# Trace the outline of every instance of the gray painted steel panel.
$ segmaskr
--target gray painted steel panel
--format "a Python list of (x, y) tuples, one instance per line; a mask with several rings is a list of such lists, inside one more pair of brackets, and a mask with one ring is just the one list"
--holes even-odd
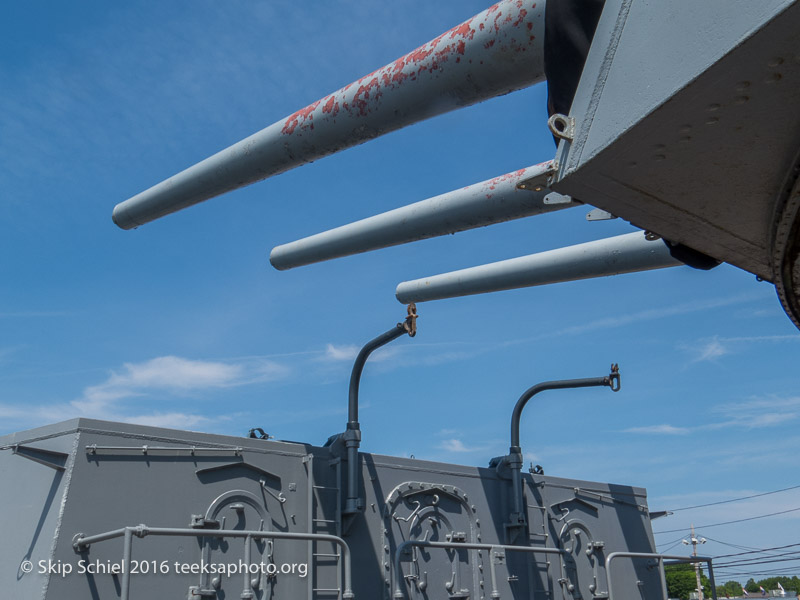
[[(97, 542), (79, 556), (72, 547), (75, 534), (93, 535), (143, 523), (150, 527), (185, 528), (215, 519), (221, 529), (340, 533), (342, 460), (327, 447), (214, 435), (81, 419), (0, 438), (1, 447), (20, 444), (70, 453), (63, 472), (5, 451), (0, 452), (0, 469), (20, 483), (15, 492), (7, 485), (0, 496), (6, 515), (13, 506), (17, 516), (6, 529), (0, 583), (12, 597), (68, 600), (120, 598), (124, 587), (121, 575), (17, 573), (21, 560), (53, 560), (76, 567), (81, 558), (110, 565), (123, 559), (123, 538)], [(355, 598), (389, 598), (398, 583), (408, 598), (489, 598), (493, 592), (489, 566), (494, 565), (497, 593), (503, 598), (591, 598), (590, 585), (601, 593), (607, 586), (603, 557), (615, 551), (654, 552), (644, 489), (524, 474), (529, 533), (518, 544), (563, 550), (563, 567), (558, 555), (507, 551), (420, 549), (399, 558), (403, 573), (399, 582), (393, 566), (394, 550), (407, 539), (505, 544), (511, 484), (501, 471), (361, 453), (362, 488), (367, 508), (344, 537), (352, 552)], [(212, 575), (175, 574), (174, 563), (196, 564), (203, 558), (214, 563), (236, 563), (243, 555), (245, 543), (239, 539), (215, 540), (211, 529), (205, 538), (134, 536), (131, 559), (169, 565), (169, 574), (130, 575), (130, 598), (183, 598), (207, 589), (209, 598), (341, 598), (341, 563), (333, 544), (290, 540), (251, 544), (251, 560), (308, 566), (308, 576), (281, 574), (274, 578), (256, 577), (257, 590), (241, 574), (223, 578), (217, 594)], [(658, 573), (627, 560), (615, 565), (614, 586), (617, 597), (640, 597), (635, 581), (642, 581), (646, 589), (660, 590)], [(591, 557), (584, 552), (591, 541), (598, 545)]]
[(797, 53), (796, 33), (800, 27), (800, 4), (793, 0), (720, 0), (679, 4), (654, 0), (609, 0), (603, 13), (570, 114), (575, 121), (574, 140), (561, 142), (557, 158), (561, 167), (554, 189), (588, 201), (635, 224), (771, 280), (773, 276), (771, 241), (776, 206), (800, 148), (800, 58)]

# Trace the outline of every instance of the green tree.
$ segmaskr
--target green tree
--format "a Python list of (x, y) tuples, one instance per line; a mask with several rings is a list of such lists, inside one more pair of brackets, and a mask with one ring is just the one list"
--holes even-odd
[(729, 581), (717, 586), (718, 598), (728, 597), (738, 597), (742, 596), (742, 585), (737, 581)]
[[(684, 600), (689, 600), (690, 594), (696, 590), (696, 576), (694, 566), (690, 564), (678, 564), (665, 566), (665, 573), (669, 597)], [(703, 588), (705, 597), (711, 598), (710, 582), (708, 578), (701, 572), (701, 581)]]
[[(753, 583), (752, 590), (760, 594), (759, 585), (767, 591), (778, 589), (778, 582), (782, 585), (785, 590), (792, 590), (796, 592), (800, 592), (800, 579), (796, 576), (792, 577), (784, 576), (772, 576)], [(751, 591), (749, 587), (747, 591)]]
[(750, 593), (759, 591), (759, 587), (758, 585), (753, 578), (749, 578), (744, 587), (745, 590)]

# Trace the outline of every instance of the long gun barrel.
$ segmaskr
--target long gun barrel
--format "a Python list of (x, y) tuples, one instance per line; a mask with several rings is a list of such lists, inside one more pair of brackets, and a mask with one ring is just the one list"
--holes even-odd
[(684, 264), (672, 256), (666, 243), (662, 240), (648, 240), (643, 231), (623, 235), (488, 264), (425, 278), (401, 283), (397, 286), (396, 297), (402, 303), (418, 302), (577, 280), (677, 266)]
[(452, 233), (575, 206), (578, 204), (569, 200), (553, 204), (545, 203), (545, 197), (553, 192), (544, 186), (519, 189), (518, 183), (539, 177), (543, 182), (552, 169), (552, 161), (543, 163), (472, 185), (286, 244), (273, 248), (269, 260), (276, 269), (283, 270), (350, 255)]
[(117, 205), (113, 212), (113, 221), (123, 229), (130, 229), (221, 194), (231, 191), (436, 115), (530, 86), (544, 79), (543, 51), (545, 1), (539, 0), (504, 0), (410, 53), (133, 197)]

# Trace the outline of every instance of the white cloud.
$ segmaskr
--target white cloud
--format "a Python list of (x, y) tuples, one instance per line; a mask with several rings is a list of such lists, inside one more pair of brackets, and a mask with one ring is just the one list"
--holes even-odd
[(523, 458), (523, 462), (531, 464), (535, 464), (542, 461), (542, 457), (538, 454), (525, 452)]
[(342, 345), (338, 346), (328, 342), (323, 357), (324, 359), (334, 361), (353, 361), (356, 357), (360, 349), (358, 346), (352, 345)]
[(697, 358), (695, 359), (697, 362), (713, 360), (730, 352), (729, 348), (723, 345), (718, 338), (714, 338), (703, 345), (703, 346), (696, 350), (697, 354)]
[(800, 397), (781, 398), (777, 397), (767, 397), (738, 402), (718, 404), (709, 410), (713, 414), (720, 415), (722, 419), (714, 422), (702, 424), (691, 427), (678, 427), (666, 424), (627, 428), (622, 431), (628, 433), (677, 435), (683, 435), (691, 433), (713, 431), (731, 428), (742, 430), (771, 427), (785, 424), (800, 418)]
[(655, 434), (678, 435), (684, 435), (690, 432), (690, 428), (681, 427), (677, 427), (667, 424), (662, 424), (660, 425), (634, 427), (623, 430), (624, 432), (629, 433)]
[(784, 335), (747, 336), (729, 337), (722, 337), (716, 336), (710, 339), (702, 339), (690, 344), (685, 344), (679, 347), (695, 355), (694, 362), (712, 361), (722, 356), (730, 354), (743, 345), (759, 343), (795, 342), (800, 341), (800, 335), (796, 334)]
[[(200, 393), (205, 390), (247, 385), (279, 379), (287, 375), (289, 371), (287, 367), (263, 358), (231, 362), (194, 360), (173, 356), (163, 356), (139, 363), (125, 363), (120, 371), (111, 373), (105, 381), (85, 388), (81, 397), (70, 402), (23, 408), (11, 405), (0, 405), (0, 417), (33, 424), (58, 421), (79, 417), (135, 423), (154, 426), (187, 428), (213, 420), (203, 415), (179, 411), (163, 410), (133, 414), (124, 403), (124, 399), (151, 397), (158, 394), (162, 407), (171, 394)], [(213, 417), (218, 421), (221, 417)]]
[(241, 378), (243, 369), (241, 365), (231, 365), (217, 362), (195, 361), (173, 356), (166, 356), (152, 359), (143, 363), (124, 363), (122, 373), (112, 373), (105, 382), (84, 389), (84, 399), (73, 402), (75, 406), (95, 405), (109, 402), (127, 397), (140, 395), (150, 390), (184, 391), (229, 385)]
[(783, 424), (800, 418), (800, 397), (767, 397), (763, 398), (757, 398), (741, 402), (722, 404), (715, 406), (712, 411), (723, 416), (726, 420), (707, 426), (716, 429), (727, 427), (748, 428), (759, 428)]
[(459, 439), (453, 438), (443, 440), (439, 445), (439, 448), (448, 452), (463, 453), (470, 452), (474, 451), (474, 449), (466, 447)]
[(213, 388), (228, 387), (278, 379), (286, 374), (287, 368), (265, 359), (238, 363), (230, 363), (194, 360), (173, 356), (156, 357), (142, 363), (124, 363), (122, 372), (113, 372), (107, 380), (97, 385), (87, 387), (82, 398), (71, 403), (74, 407), (85, 410), (96, 409), (116, 400), (161, 391), (182, 393)]
[[(135, 423), (141, 425), (157, 427), (182, 429), (191, 428), (212, 421), (212, 419), (204, 416), (177, 412), (171, 412), (169, 413), (160, 413), (113, 418), (110, 420), (119, 420), (124, 422)], [(219, 421), (219, 417), (215, 417), (214, 421)]]
[(568, 327), (559, 331), (556, 335), (573, 335), (604, 328), (617, 328), (624, 324), (654, 320), (709, 310), (751, 301), (759, 297), (752, 294), (744, 294), (730, 297), (714, 299), (703, 302), (690, 302), (666, 307), (662, 307), (604, 318), (579, 325)]
[[(465, 444), (460, 438), (454, 437), (448, 437), (442, 440), (436, 447), (440, 450), (451, 453), (460, 453), (458, 454), (484, 452), (497, 445), (497, 442), (490, 443), (486, 440), (480, 440), (481, 443), (477, 444)], [(451, 432), (446, 435), (453, 435)]]
[[(336, 345), (329, 342), (321, 356), (321, 360), (329, 362), (354, 362), (362, 346), (354, 345)], [(399, 354), (409, 351), (409, 347), (399, 346), (384, 346), (377, 349), (369, 356), (368, 362), (373, 363), (386, 361), (397, 356)], [(404, 366), (408, 364), (405, 360), (402, 364), (398, 362), (397, 367)]]
[[(79, 417), (139, 424), (160, 427), (184, 429), (212, 421), (209, 417), (196, 414), (177, 412), (157, 412), (145, 414), (126, 414), (124, 410), (109, 403), (87, 403), (73, 402), (26, 408), (4, 405), (0, 405), (0, 419), (15, 421), (24, 425), (37, 426), (46, 423), (58, 422)], [(214, 417), (215, 422), (225, 417)]]

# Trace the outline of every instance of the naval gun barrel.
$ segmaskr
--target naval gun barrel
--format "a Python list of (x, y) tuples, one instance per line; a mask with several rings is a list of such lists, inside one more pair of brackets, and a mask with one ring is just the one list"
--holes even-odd
[(570, 207), (578, 205), (571, 201), (549, 204), (545, 202), (545, 197), (553, 192), (544, 186), (519, 189), (518, 184), (536, 177), (544, 178), (552, 169), (552, 160), (418, 202), (273, 248), (269, 260), (276, 269), (283, 270), (350, 255), (448, 234)]
[(640, 231), (622, 235), (474, 267), (434, 276), (401, 283), (396, 288), (396, 298), (403, 303), (418, 302), (592, 278), (677, 266), (685, 264), (671, 255), (669, 246), (661, 239), (650, 240), (645, 232)]
[(523, 88), (544, 80), (544, 2), (540, 0), (503, 0), (408, 54), (150, 188), (117, 205), (113, 212), (113, 221), (123, 229), (130, 229), (208, 199), (291, 169), (425, 119)]

